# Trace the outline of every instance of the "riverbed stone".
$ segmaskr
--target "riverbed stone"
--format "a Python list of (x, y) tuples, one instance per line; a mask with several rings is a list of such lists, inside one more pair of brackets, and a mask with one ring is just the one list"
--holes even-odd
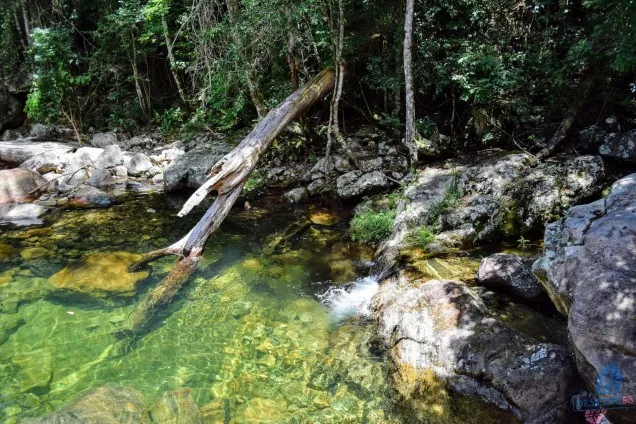
[(41, 174), (45, 174), (51, 172), (60, 173), (67, 168), (70, 162), (70, 154), (57, 151), (50, 151), (38, 154), (28, 159), (19, 166), (20, 168), (33, 170)]
[(8, 221), (20, 223), (24, 223), (28, 225), (31, 223), (41, 223), (41, 221), (37, 219), (42, 216), (46, 211), (44, 207), (37, 204), (28, 203), (26, 204), (8, 204), (0, 205), (0, 221)]
[(103, 208), (111, 206), (114, 200), (110, 195), (94, 187), (86, 185), (82, 185), (74, 192), (69, 203), (71, 206), (79, 208)]
[(111, 132), (105, 133), (95, 133), (92, 138), (90, 144), (94, 147), (101, 148), (105, 148), (108, 146), (117, 144), (117, 136)]
[(141, 176), (147, 173), (153, 166), (153, 165), (148, 156), (143, 153), (137, 153), (131, 157), (130, 163), (127, 166), (129, 174), (133, 176)]
[(24, 421), (31, 424), (134, 424), (141, 423), (144, 406), (142, 393), (134, 389), (109, 383), (95, 389), (91, 389), (79, 395), (67, 405), (54, 413), (38, 418)]
[(86, 182), (87, 185), (95, 187), (105, 187), (114, 184), (115, 182), (109, 170), (102, 168), (96, 168), (93, 172), (89, 179)]
[(123, 165), (124, 161), (123, 154), (121, 149), (118, 145), (114, 144), (105, 147), (103, 151), (93, 162), (93, 166), (96, 168), (103, 168), (101, 169), (111, 168), (119, 165)]
[(382, 277), (387, 276), (396, 265), (401, 251), (412, 248), (413, 243), (409, 236), (422, 227), (427, 227), (429, 231), (439, 234), (462, 229), (472, 229), (474, 233), (469, 247), (497, 241), (505, 238), (517, 240), (521, 234), (528, 238), (537, 236), (544, 228), (545, 223), (563, 215), (569, 207), (598, 195), (602, 189), (605, 176), (604, 166), (600, 156), (560, 157), (535, 167), (531, 166), (531, 156), (525, 153), (511, 154), (499, 150), (479, 154), (468, 162), (432, 165), (416, 173), (412, 182), (404, 190), (404, 196), (399, 203), (392, 233), (380, 246), (376, 255), (377, 263), (374, 271)]
[(390, 182), (383, 173), (379, 171), (375, 171), (367, 173), (358, 170), (352, 171), (341, 176), (336, 180), (336, 185), (338, 196), (344, 200), (351, 200), (358, 199), (364, 196), (378, 193), (386, 189), (390, 186)]
[[(439, 393), (451, 393), (475, 398), (527, 423), (562, 423), (568, 414), (568, 401), (575, 387), (576, 373), (567, 349), (555, 344), (538, 342), (512, 329), (489, 315), (485, 305), (476, 292), (460, 282), (437, 280), (413, 280), (402, 273), (382, 282), (379, 290), (372, 302), (373, 315), (378, 325), (379, 335), (388, 351), (390, 379), (398, 395), (398, 400), (424, 422), (432, 413), (445, 414), (450, 406), (448, 397)], [(437, 411), (431, 411), (432, 402), (439, 403)], [(502, 422), (491, 418), (490, 422)]]
[(309, 196), (309, 192), (307, 188), (303, 187), (299, 187), (291, 190), (284, 194), (283, 196), (286, 202), (291, 203), (301, 203), (307, 200)]
[(51, 277), (48, 282), (58, 288), (91, 295), (97, 297), (104, 297), (112, 294), (122, 296), (132, 296), (135, 292), (137, 283), (148, 276), (148, 271), (128, 272), (129, 267), (136, 263), (142, 255), (124, 252), (112, 252), (110, 253), (98, 253), (87, 255), (79, 261), (69, 265)]
[(224, 142), (220, 142), (209, 146), (203, 146), (195, 148), (176, 158), (170, 167), (166, 168), (164, 172), (164, 184), (166, 192), (170, 192), (177, 191), (181, 189), (194, 189), (198, 188), (205, 182), (210, 171), (215, 164), (232, 149), (232, 146)]
[(599, 152), (602, 156), (622, 161), (636, 163), (636, 129), (622, 133), (612, 133), (606, 136), (603, 143), (599, 148)]
[(164, 393), (161, 400), (150, 408), (145, 414), (150, 423), (167, 423), (202, 424), (205, 422), (194, 398), (191, 389), (187, 388), (180, 388), (174, 391)]
[(531, 266), (534, 261), (532, 258), (525, 258), (511, 254), (498, 253), (485, 258), (481, 261), (476, 278), (477, 282), (486, 287), (507, 292), (526, 299), (535, 299), (543, 293), (543, 289), (541, 284), (532, 272)]
[[(603, 207), (597, 202), (584, 207), (572, 208), (565, 218), (549, 225), (546, 229), (543, 257), (534, 263), (533, 269), (558, 310), (568, 317), (568, 330), (580, 373), (590, 389), (594, 389), (596, 380), (602, 374), (605, 367), (614, 366), (623, 376), (621, 383), (623, 393), (633, 393), (636, 389), (636, 329), (636, 245), (636, 174), (632, 174), (614, 183)], [(627, 422), (629, 414), (613, 410), (609, 416), (612, 422)]]
[(37, 197), (45, 188), (47, 181), (40, 176), (37, 172), (27, 169), (15, 168), (17, 169), (0, 170), (0, 204), (7, 203), (22, 202), (29, 201)]
[(18, 366), (20, 370), (18, 375), (20, 392), (25, 392), (37, 389), (45, 389), (49, 384), (52, 376), (53, 368), (53, 355), (48, 349), (39, 349), (28, 352), (15, 355), (11, 358), (12, 363)]

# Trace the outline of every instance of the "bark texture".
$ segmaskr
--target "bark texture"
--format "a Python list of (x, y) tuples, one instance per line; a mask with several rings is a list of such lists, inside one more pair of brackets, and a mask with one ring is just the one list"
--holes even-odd
[(260, 157), (273, 141), (291, 121), (330, 91), (334, 84), (335, 77), (333, 69), (327, 68), (291, 95), (277, 107), (269, 112), (266, 116), (239, 145), (216, 164), (209, 175), (210, 179), (189, 198), (178, 215), (185, 216), (211, 192), (215, 190), (218, 194), (217, 198), (194, 228), (183, 238), (171, 246), (147, 254), (132, 268), (136, 269), (157, 258), (168, 255), (175, 255), (179, 257), (175, 267), (158, 286), (150, 291), (144, 300), (137, 305), (120, 330), (119, 334), (133, 335), (143, 329), (145, 325), (154, 315), (155, 311), (163, 305), (170, 302), (181, 286), (195, 270), (208, 238), (221, 224), (236, 201), (249, 175), (256, 165)]

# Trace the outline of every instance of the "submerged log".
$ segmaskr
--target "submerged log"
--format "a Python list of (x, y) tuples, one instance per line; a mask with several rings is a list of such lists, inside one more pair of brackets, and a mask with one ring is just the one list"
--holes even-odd
[(137, 269), (153, 260), (168, 255), (175, 255), (179, 257), (176, 266), (160, 284), (149, 292), (145, 299), (139, 303), (129, 316), (118, 334), (133, 335), (143, 329), (144, 325), (151, 319), (158, 308), (170, 302), (181, 286), (194, 271), (201, 256), (208, 238), (221, 224), (236, 201), (249, 175), (255, 167), (261, 155), (288, 124), (331, 90), (335, 81), (333, 69), (327, 68), (273, 109), (266, 116), (238, 146), (219, 161), (212, 169), (209, 175), (209, 180), (190, 197), (179, 213), (180, 217), (186, 215), (210, 193), (214, 191), (218, 193), (217, 198), (194, 228), (182, 239), (170, 246), (146, 254), (133, 268)]

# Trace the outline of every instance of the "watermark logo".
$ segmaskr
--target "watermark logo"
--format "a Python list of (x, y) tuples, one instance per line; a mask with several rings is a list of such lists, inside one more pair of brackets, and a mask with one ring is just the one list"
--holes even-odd
[(596, 381), (594, 394), (578, 395), (573, 396), (571, 400), (571, 405), (573, 410), (579, 412), (585, 412), (586, 424), (605, 424), (609, 422), (605, 415), (608, 409), (623, 409), (635, 407), (635, 400), (633, 394), (623, 394), (622, 389), (623, 378), (618, 366), (612, 363), (607, 365), (602, 369), (600, 374)]

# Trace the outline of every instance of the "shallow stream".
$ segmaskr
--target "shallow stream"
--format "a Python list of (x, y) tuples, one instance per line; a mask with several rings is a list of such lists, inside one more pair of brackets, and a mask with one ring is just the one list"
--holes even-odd
[(360, 276), (359, 262), (370, 259), (370, 251), (349, 242), (344, 234), (348, 210), (287, 207), (268, 197), (247, 210), (235, 208), (217, 234), (212, 237), (197, 271), (175, 299), (126, 353), (115, 354), (120, 341), (113, 334), (137, 302), (168, 272), (175, 259), (168, 258), (152, 263), (141, 277), (136, 291), (126, 287), (111, 287), (109, 282), (131, 279), (121, 264), (137, 257), (120, 252), (141, 253), (166, 245), (185, 234), (196, 218), (176, 219), (180, 202), (159, 195), (133, 197), (121, 205), (103, 210), (68, 211), (50, 216), (42, 226), (28, 228), (0, 227), (0, 420), (9, 424), (57, 410), (82, 391), (111, 382), (141, 391), (148, 406), (159, 400), (164, 392), (187, 387), (210, 422), (398, 422), (388, 402), (384, 359), (367, 347), (372, 329), (354, 318), (356, 305), (334, 310), (319, 299), (331, 286), (352, 281)]
[[(47, 217), (41, 226), (23, 228), (0, 226), (0, 422), (11, 424), (57, 411), (82, 392), (112, 383), (140, 391), (146, 409), (160, 402), (165, 393), (186, 388), (207, 423), (388, 423), (410, 422), (394, 408), (387, 382), (388, 371), (383, 353), (373, 350), (373, 327), (364, 319), (369, 301), (378, 284), (366, 274), (372, 251), (349, 241), (346, 232), (350, 209), (319, 206), (290, 207), (281, 203), (278, 197), (265, 197), (247, 209), (235, 207), (217, 233), (212, 236), (197, 270), (170, 305), (165, 307), (134, 343), (124, 348), (116, 333), (132, 309), (171, 269), (175, 258), (158, 259), (137, 275), (128, 273), (126, 267), (144, 253), (176, 241), (189, 230), (203, 210), (194, 211), (189, 218), (175, 218), (184, 199), (138, 194), (109, 209), (59, 211)], [(458, 274), (473, 276), (479, 259), (420, 260), (417, 273), (432, 278), (460, 278)], [(533, 314), (506, 309), (507, 302), (500, 309), (509, 322), (534, 332), (541, 327)], [(471, 422), (470, 413), (456, 422)]]

